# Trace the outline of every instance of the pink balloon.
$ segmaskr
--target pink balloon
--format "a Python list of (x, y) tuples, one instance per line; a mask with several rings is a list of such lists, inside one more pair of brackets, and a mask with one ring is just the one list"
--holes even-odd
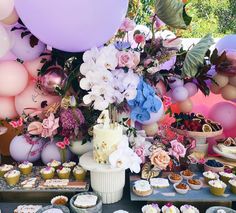
[(197, 113), (199, 113), (205, 116), (206, 117), (208, 117), (209, 111), (209, 107), (207, 107), (207, 106), (203, 104), (198, 104), (200, 105), (197, 104), (193, 106), (192, 112)]
[(41, 109), (41, 104), (43, 101), (47, 101), (47, 104), (51, 104), (60, 100), (60, 97), (56, 96), (51, 96), (42, 94), (42, 92), (36, 88), (36, 84), (33, 82), (31, 82), (23, 92), (19, 95), (15, 97), (15, 105), (17, 113), (20, 115), (24, 112), (23, 111), (28, 114), (33, 112), (35, 111), (31, 109), (27, 110), (24, 111), (25, 108), (28, 108)]
[(236, 106), (230, 103), (226, 102), (222, 102), (214, 105), (211, 109), (209, 113), (209, 118), (221, 124), (225, 131), (229, 130), (235, 127), (236, 125)]
[(0, 62), (0, 95), (3, 96), (15, 96), (19, 94), (24, 90), (28, 83), (28, 73), (25, 68), (21, 63), (14, 61), (10, 61), (6, 62)]
[(196, 84), (189, 82), (184, 85), (184, 86), (188, 91), (188, 97), (192, 97), (193, 96), (198, 92), (198, 88), (197, 88)]
[(178, 86), (180, 87), (175, 87), (177, 88), (173, 89), (172, 94), (173, 99), (177, 101), (178, 102), (185, 101), (188, 97), (188, 91), (185, 87), (181, 86)]
[(17, 114), (14, 103), (14, 98), (12, 97), (0, 97), (0, 119), (5, 119), (7, 118), (12, 119), (16, 117), (17, 115)]

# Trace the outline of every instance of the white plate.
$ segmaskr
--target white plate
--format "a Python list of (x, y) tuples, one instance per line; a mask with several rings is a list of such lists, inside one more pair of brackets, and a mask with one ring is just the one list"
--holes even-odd
[(236, 154), (226, 153), (222, 152), (217, 146), (213, 146), (213, 148), (214, 152), (215, 152), (225, 158), (231, 161), (236, 161)]

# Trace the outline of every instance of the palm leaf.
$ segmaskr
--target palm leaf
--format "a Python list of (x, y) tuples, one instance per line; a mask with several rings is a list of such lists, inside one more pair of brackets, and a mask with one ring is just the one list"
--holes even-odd
[(156, 0), (156, 6), (155, 4), (156, 9), (156, 13), (159, 18), (165, 23), (171, 27), (175, 28), (186, 29), (187, 27), (191, 22), (192, 18), (188, 16), (185, 10), (185, 4), (178, 0)]
[(214, 43), (214, 41), (210, 33), (204, 37), (187, 53), (183, 66), (182, 75), (185, 77), (195, 77), (198, 72), (199, 67), (203, 65), (204, 63), (204, 59), (205, 55), (208, 50)]

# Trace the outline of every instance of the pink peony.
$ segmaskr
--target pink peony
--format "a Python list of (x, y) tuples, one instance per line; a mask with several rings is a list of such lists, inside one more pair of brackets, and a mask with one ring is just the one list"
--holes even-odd
[(169, 154), (173, 156), (178, 160), (179, 160), (179, 157), (185, 157), (186, 153), (186, 149), (183, 144), (177, 141), (178, 140), (174, 140), (170, 142), (171, 146), (171, 148), (169, 150)]
[(126, 51), (120, 51), (117, 53), (118, 63), (119, 67), (127, 67), (131, 69), (133, 69), (139, 64), (140, 60), (140, 54), (138, 52)]
[(134, 37), (134, 39), (137, 44), (144, 43), (145, 41), (145, 35), (141, 34), (135, 34)]
[(136, 25), (134, 21), (129, 18), (125, 18), (121, 26), (120, 25), (120, 30), (124, 32), (126, 32), (134, 30), (134, 29)]
[(54, 136), (57, 132), (57, 128), (59, 127), (59, 118), (55, 118), (53, 113), (51, 113), (49, 117), (43, 120), (42, 128), (43, 126), (42, 134), (40, 135), (45, 138)]
[(167, 152), (166, 152), (160, 148), (156, 149), (151, 155), (150, 158), (152, 165), (158, 169), (162, 170), (166, 169), (170, 162), (170, 158)]
[(143, 164), (144, 162), (145, 164), (145, 151), (144, 146), (139, 146), (134, 148), (134, 152), (141, 158)]

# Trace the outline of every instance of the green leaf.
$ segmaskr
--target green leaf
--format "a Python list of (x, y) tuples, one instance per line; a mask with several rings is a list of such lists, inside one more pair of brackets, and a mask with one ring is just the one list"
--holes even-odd
[(175, 28), (186, 29), (187, 27), (191, 22), (192, 18), (189, 16), (187, 14), (185, 10), (185, 4), (178, 0), (156, 0), (156, 6), (155, 4), (156, 12), (157, 16), (165, 23), (171, 27)]
[(183, 66), (183, 77), (195, 77), (198, 72), (199, 67), (204, 65), (204, 58), (208, 50), (214, 43), (212, 36), (209, 34), (204, 37), (187, 53)]

